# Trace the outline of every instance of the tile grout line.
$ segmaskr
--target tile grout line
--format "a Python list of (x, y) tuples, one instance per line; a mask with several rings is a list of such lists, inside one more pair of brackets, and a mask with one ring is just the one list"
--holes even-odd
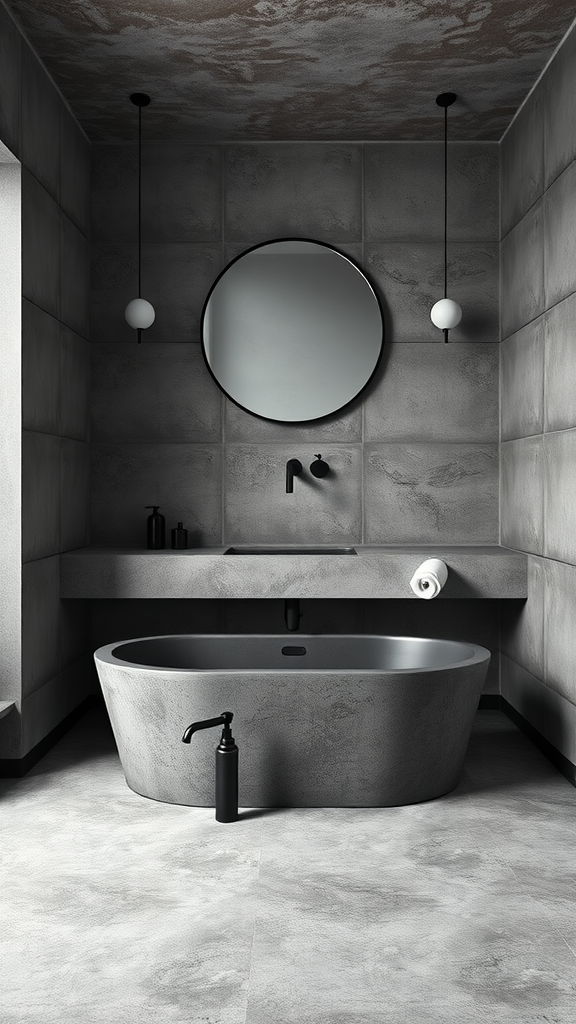
[(250, 999), (250, 993), (254, 960), (254, 952), (258, 907), (260, 896), (260, 872), (262, 860), (262, 834), (260, 840), (260, 847), (258, 857), (258, 869), (256, 881), (256, 896), (254, 904), (252, 937), (250, 947), (249, 966), (247, 982), (246, 1003), (246, 1007), (243, 1024), (248, 1024), (248, 1015)]

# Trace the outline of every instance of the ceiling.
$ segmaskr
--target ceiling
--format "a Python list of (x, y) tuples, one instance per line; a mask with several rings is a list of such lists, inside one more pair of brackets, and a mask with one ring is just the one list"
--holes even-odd
[(449, 113), (451, 139), (498, 140), (576, 15), (576, 0), (291, 0), (6, 0), (92, 141), (134, 140), (138, 114), (128, 98), (133, 91), (149, 92), (153, 100), (143, 116), (146, 139), (208, 141), (239, 140), (424, 140), (441, 138), (443, 113), (434, 101), (437, 94), (450, 89), (460, 97)]

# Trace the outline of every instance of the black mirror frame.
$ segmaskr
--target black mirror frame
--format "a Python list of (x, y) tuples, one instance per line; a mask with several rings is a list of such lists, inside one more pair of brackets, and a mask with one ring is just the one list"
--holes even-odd
[[(200, 323), (201, 349), (205, 364), (208, 371), (218, 387), (229, 400), (240, 409), (248, 414), (264, 421), (282, 424), (286, 426), (293, 425), (303, 425), (317, 422), (330, 418), (345, 409), (358, 398), (367, 387), (374, 376), (381, 362), (384, 344), (384, 315), (381, 302), (375, 289), (364, 270), (356, 260), (347, 253), (343, 252), (332, 245), (315, 239), (299, 236), (285, 236), (277, 238), (272, 238), (249, 247), (232, 259), (217, 276), (210, 288), (203, 305)], [(342, 256), (355, 266), (364, 278), (371, 290), (378, 306), (382, 328), (379, 353), (372, 372), (358, 392), (354, 395), (343, 405), (332, 411), (313, 418), (302, 420), (280, 420), (264, 416), (244, 406), (231, 396), (223, 387), (213, 372), (208, 361), (205, 344), (204, 326), (206, 313), (211, 296), (221, 279), (228, 271), (232, 265), (249, 253), (268, 245), (288, 241), (308, 242), (312, 244), (322, 246)]]

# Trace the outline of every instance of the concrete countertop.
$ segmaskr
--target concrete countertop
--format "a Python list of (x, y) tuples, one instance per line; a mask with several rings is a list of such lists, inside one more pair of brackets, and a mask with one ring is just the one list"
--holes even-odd
[(438, 557), (447, 564), (449, 571), (447, 583), (436, 600), (451, 598), (525, 598), (527, 594), (527, 557), (524, 553), (497, 546), (443, 546), (439, 545), (371, 546), (353, 545), (358, 555), (326, 554), (278, 554), (224, 555), (225, 547), (151, 551), (145, 549), (86, 547), (61, 554), (61, 597), (69, 599), (216, 598), (304, 599), (341, 598), (404, 598), (417, 600), (409, 585), (412, 575), (425, 558)]

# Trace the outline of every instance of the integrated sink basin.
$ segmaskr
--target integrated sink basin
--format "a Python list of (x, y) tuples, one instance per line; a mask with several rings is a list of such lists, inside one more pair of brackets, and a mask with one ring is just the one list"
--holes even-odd
[(318, 547), (306, 546), (302, 547), (254, 546), (255, 547), (247, 546), (243, 547), (229, 547), (223, 553), (227, 555), (317, 555), (321, 554), (332, 555), (357, 555), (356, 549), (352, 547)]

